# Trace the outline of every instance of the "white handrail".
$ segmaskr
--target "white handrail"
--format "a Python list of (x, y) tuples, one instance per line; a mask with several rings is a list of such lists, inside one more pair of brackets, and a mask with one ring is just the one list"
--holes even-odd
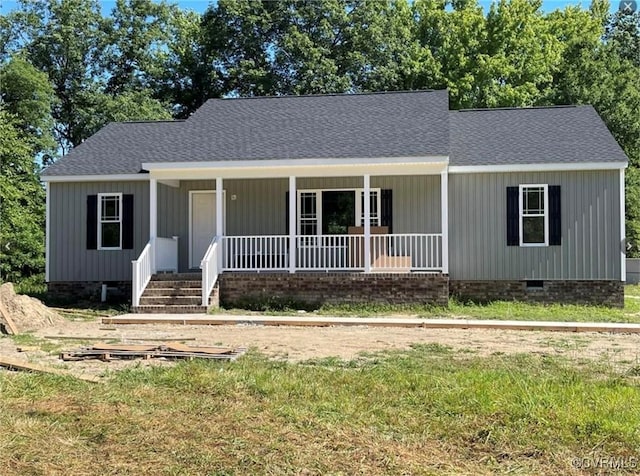
[(219, 254), (220, 245), (218, 237), (214, 237), (205, 254), (201, 262), (200, 267), (202, 271), (202, 306), (208, 306), (208, 298), (218, 278), (220, 270), (220, 252)]
[(141, 296), (150, 280), (153, 273), (153, 265), (154, 243), (152, 239), (147, 244), (142, 251), (137, 260), (132, 261), (132, 306), (135, 307), (139, 306)]

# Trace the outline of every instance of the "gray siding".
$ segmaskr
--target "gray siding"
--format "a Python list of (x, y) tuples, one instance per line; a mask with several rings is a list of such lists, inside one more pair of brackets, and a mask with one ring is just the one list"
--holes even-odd
[[(49, 280), (53, 282), (60, 281), (119, 281), (131, 279), (131, 261), (136, 259), (148, 241), (149, 227), (149, 214), (148, 201), (149, 193), (148, 182), (94, 182), (90, 183), (49, 183), (50, 191), (50, 214), (51, 226), (49, 263), (50, 263)], [(106, 192), (118, 192), (134, 195), (134, 250), (86, 250), (86, 236), (87, 196)]]
[[(451, 174), (449, 185), (449, 222), (450, 278), (460, 280), (525, 279), (620, 279), (621, 271), (620, 249), (621, 245), (620, 228), (619, 175), (617, 171), (517, 173)], [(519, 247), (506, 245), (506, 186), (541, 183), (561, 186), (562, 246), (545, 247)]]
[[(288, 178), (280, 179), (226, 179), (223, 184), (226, 194), (226, 234), (230, 236), (249, 235), (281, 235), (286, 233), (286, 193), (288, 189)], [(440, 176), (394, 176), (390, 177), (371, 177), (371, 187), (393, 189), (393, 216), (395, 233), (438, 233), (441, 229), (440, 190)], [(180, 270), (185, 271), (188, 264), (188, 224), (189, 190), (215, 190), (215, 181), (206, 181), (181, 181), (179, 189), (160, 184), (158, 192), (158, 236), (179, 236)], [(360, 188), (364, 185), (362, 177), (338, 177), (334, 178), (298, 178), (297, 183), (298, 189), (325, 189)]]
[[(148, 241), (149, 231), (149, 182), (99, 183), (51, 183), (51, 246), (50, 281), (114, 281), (131, 279), (131, 261), (136, 259)], [(286, 233), (286, 193), (288, 189), (288, 179), (269, 179), (225, 180), (226, 202), (226, 235), (277, 235)], [(371, 178), (371, 187), (393, 190), (393, 233), (439, 233), (441, 229), (440, 190), (440, 175), (434, 176), (396, 176)], [(118, 251), (86, 250), (86, 196), (104, 192), (134, 193), (134, 249)], [(177, 188), (158, 183), (158, 237), (179, 236), (179, 262), (180, 272), (188, 269), (189, 211), (189, 190), (215, 190), (215, 180), (181, 181)], [(299, 189), (321, 189), (362, 188), (363, 177), (338, 177), (334, 178), (298, 178), (297, 185)]]

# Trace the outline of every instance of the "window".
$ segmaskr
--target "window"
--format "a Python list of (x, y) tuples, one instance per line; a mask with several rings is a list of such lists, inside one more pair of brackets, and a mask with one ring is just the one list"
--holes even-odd
[(117, 193), (115, 194), (98, 194), (98, 220), (97, 222), (98, 228), (97, 232), (99, 249), (122, 249), (122, 194)]
[(298, 197), (299, 223), (299, 234), (304, 235), (316, 235), (318, 232), (317, 195), (315, 192), (300, 192)]
[(519, 202), (520, 215), (519, 219), (520, 229), (520, 246), (544, 246), (548, 245), (549, 227), (548, 212), (549, 208), (548, 203), (548, 194), (547, 190), (548, 186), (544, 185), (520, 185)]
[[(380, 212), (379, 214), (380, 206), (380, 194), (378, 189), (373, 189), (375, 190), (370, 190), (370, 226), (380, 226)], [(360, 226), (364, 226), (365, 219), (364, 208), (364, 191), (361, 191), (360, 194), (361, 198), (360, 203), (361, 210), (360, 217), (358, 224)]]
[[(347, 234), (349, 226), (364, 226), (364, 191), (360, 189), (344, 189), (340, 190), (298, 190), (298, 233), (302, 235), (335, 234)], [(371, 226), (381, 226), (381, 189), (370, 189), (370, 220)]]

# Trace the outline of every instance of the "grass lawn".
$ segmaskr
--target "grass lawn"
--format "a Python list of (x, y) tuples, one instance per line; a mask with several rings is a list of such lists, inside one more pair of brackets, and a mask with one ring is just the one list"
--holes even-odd
[(529, 355), (478, 357), (433, 345), (418, 345), (408, 351), (370, 356), (348, 362), (332, 359), (296, 364), (269, 361), (252, 353), (233, 363), (197, 361), (181, 363), (172, 368), (134, 369), (115, 374), (105, 384), (87, 384), (67, 378), (22, 373), (0, 373), (0, 446), (3, 475), (26, 474), (164, 474), (168, 475), (325, 474), (572, 474), (572, 459), (616, 458), (631, 470), (640, 442), (640, 391), (635, 367), (625, 375), (615, 374), (610, 368), (592, 363), (574, 365), (556, 358)]

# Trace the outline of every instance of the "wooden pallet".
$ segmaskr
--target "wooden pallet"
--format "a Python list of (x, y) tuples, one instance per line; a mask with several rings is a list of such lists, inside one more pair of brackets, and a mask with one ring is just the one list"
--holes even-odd
[(115, 359), (130, 359), (141, 358), (146, 360), (154, 358), (185, 359), (192, 360), (196, 358), (224, 360), (235, 360), (246, 352), (246, 348), (201, 347), (192, 347), (177, 343), (165, 344), (147, 344), (131, 345), (99, 343), (92, 346), (61, 353), (60, 358), (66, 361), (74, 361), (92, 359), (98, 359), (104, 361), (109, 361)]

